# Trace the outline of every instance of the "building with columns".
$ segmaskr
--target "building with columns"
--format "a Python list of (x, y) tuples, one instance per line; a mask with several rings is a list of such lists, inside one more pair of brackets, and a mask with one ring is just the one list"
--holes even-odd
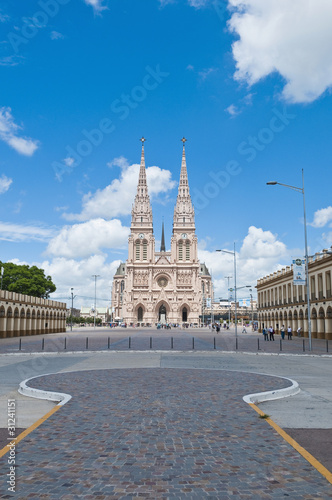
[[(272, 325), (278, 334), (282, 325), (286, 327), (291, 326), (294, 333), (301, 326), (303, 336), (308, 337), (308, 323), (307, 290), (306, 285), (293, 285), (293, 268), (288, 266), (257, 281), (259, 330)], [(332, 340), (332, 294), (331, 290), (332, 256), (324, 249), (322, 254), (318, 253), (314, 256), (309, 258), (309, 265), (310, 313), (312, 338)]]
[(166, 250), (163, 224), (160, 251), (156, 251), (153, 224), (153, 219), (146, 177), (144, 145), (146, 139), (142, 138), (142, 150), (137, 192), (132, 209), (131, 230), (128, 242), (128, 260), (120, 264), (113, 280), (112, 297), (113, 320), (120, 319), (128, 324), (153, 325), (160, 323), (180, 324), (186, 323), (199, 325), (204, 298), (213, 298), (212, 280), (209, 272), (204, 264), (199, 262), (197, 254), (197, 239), (195, 229), (195, 216), (189, 190), (185, 150), (186, 139), (182, 139), (183, 145), (181, 171), (177, 199), (173, 216), (173, 231), (171, 239), (171, 251)]

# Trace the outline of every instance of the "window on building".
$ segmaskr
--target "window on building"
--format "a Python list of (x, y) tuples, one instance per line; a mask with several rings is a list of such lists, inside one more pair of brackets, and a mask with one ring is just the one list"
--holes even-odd
[(178, 256), (179, 260), (183, 260), (183, 242), (181, 241), (179, 241), (178, 250), (179, 250), (179, 254)]
[(310, 279), (310, 284), (311, 296), (311, 300), (315, 300), (316, 299), (316, 295), (315, 280), (315, 276), (312, 276)]
[(189, 261), (190, 259), (190, 242), (188, 241), (186, 241), (186, 260)]
[(138, 241), (140, 240), (136, 241), (136, 260), (140, 260), (140, 241)]
[(326, 298), (331, 298), (331, 272), (329, 271), (327, 272), (326, 273)]
[(318, 277), (318, 297), (319, 299), (323, 299), (323, 278), (322, 274), (319, 274)]
[(147, 259), (147, 241), (143, 241), (143, 260), (146, 261)]
[(185, 226), (185, 217), (183, 217), (183, 223)]
[(287, 289), (288, 303), (289, 305), (292, 301), (292, 295), (291, 284), (288, 284)]
[(283, 304), (286, 304), (287, 301), (286, 296), (286, 285), (284, 285), (283, 288)]

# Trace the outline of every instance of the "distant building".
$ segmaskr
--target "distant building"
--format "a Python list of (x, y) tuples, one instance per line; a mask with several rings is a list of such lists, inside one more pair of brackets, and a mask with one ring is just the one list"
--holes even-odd
[[(278, 333), (283, 324), (286, 328), (290, 325), (294, 333), (300, 326), (305, 337), (308, 337), (307, 289), (305, 285), (293, 285), (293, 269), (288, 266), (257, 281), (258, 302), (258, 318), (260, 331), (265, 327), (273, 326)], [(311, 321), (312, 338), (332, 339), (332, 294), (331, 290), (332, 256), (326, 253), (322, 255), (318, 254), (313, 258), (309, 258), (309, 278)]]
[(100, 318), (102, 321), (102, 323), (108, 323), (111, 319), (111, 315), (110, 310), (108, 307), (104, 308), (100, 308), (100, 307), (96, 308), (96, 312), (94, 308), (88, 308), (82, 307), (80, 311), (80, 317), (84, 318), (93, 317)]
[(164, 232), (164, 224), (162, 230), (160, 251), (156, 253), (152, 213), (146, 179), (144, 148), (144, 138), (142, 138), (142, 147), (141, 160), (137, 192), (132, 211), (131, 230), (128, 242), (128, 258), (126, 262), (120, 264), (113, 280), (112, 297), (113, 320), (121, 320), (129, 324), (152, 325), (158, 323), (186, 323), (199, 324), (202, 311), (203, 299), (213, 298), (212, 282), (210, 274), (205, 265), (198, 260), (194, 212), (189, 190), (185, 151), (185, 139), (183, 139), (183, 147), (181, 171), (177, 199), (173, 217), (173, 232), (171, 240), (171, 251), (166, 251)]

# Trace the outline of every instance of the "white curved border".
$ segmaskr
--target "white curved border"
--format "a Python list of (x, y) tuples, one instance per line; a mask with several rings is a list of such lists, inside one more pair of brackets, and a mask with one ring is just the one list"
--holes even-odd
[(68, 394), (42, 390), (37, 389), (27, 386), (27, 382), (28, 382), (36, 378), (45, 377), (43, 376), (55, 375), (59, 373), (47, 373), (49, 374), (44, 374), (36, 376), (26, 379), (19, 384), (18, 392), (23, 395), (39, 399), (44, 399), (52, 401), (58, 402), (58, 405), (63, 405), (67, 403), (72, 397), (72, 396)]
[[(290, 378), (276, 376), (291, 382), (293, 384), (290, 386), (282, 389), (278, 389), (273, 391), (269, 391), (258, 393), (250, 394), (243, 397), (244, 401), (249, 404), (257, 404), (266, 401), (275, 400), (287, 397), (296, 395), (300, 392), (300, 388), (298, 383)], [(276, 375), (268, 375), (270, 376), (274, 376)]]

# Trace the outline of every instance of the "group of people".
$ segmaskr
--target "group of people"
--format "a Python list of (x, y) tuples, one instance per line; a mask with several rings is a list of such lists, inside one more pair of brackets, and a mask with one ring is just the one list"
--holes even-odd
[[(267, 330), (264, 326), (263, 331), (264, 340), (267, 341), (274, 341), (274, 335), (275, 331), (271, 325)], [(288, 340), (292, 340), (292, 336), (293, 334), (291, 326), (288, 326), (287, 331)], [(283, 324), (280, 330), (282, 340), (285, 339), (285, 334), (286, 330), (284, 325)], [(301, 335), (302, 329), (300, 326), (297, 330), (297, 334), (299, 338)]]

